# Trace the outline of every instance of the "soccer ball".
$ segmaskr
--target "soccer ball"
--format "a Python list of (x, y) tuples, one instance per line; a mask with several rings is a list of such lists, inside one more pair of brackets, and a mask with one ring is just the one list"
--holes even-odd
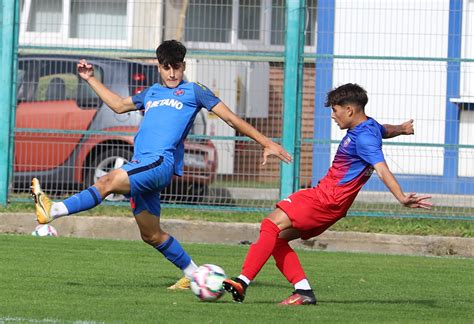
[(44, 224), (42, 225), (38, 225), (32, 233), (33, 236), (54, 236), (54, 237), (58, 236), (57, 230), (52, 226), (48, 224)]
[(224, 291), (223, 285), (223, 281), (226, 277), (224, 270), (220, 267), (216, 265), (210, 264), (205, 264), (200, 266), (193, 274), (191, 280), (191, 289), (198, 298), (203, 301), (214, 301), (218, 299), (223, 295)]

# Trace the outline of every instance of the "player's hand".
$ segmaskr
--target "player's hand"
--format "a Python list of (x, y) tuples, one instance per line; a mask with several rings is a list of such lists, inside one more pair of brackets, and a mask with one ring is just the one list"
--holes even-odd
[(405, 207), (412, 208), (416, 208), (431, 209), (432, 205), (432, 203), (427, 200), (431, 199), (431, 196), (427, 195), (423, 196), (418, 196), (414, 193), (410, 193), (404, 197), (401, 202)]
[(267, 161), (268, 157), (272, 155), (277, 157), (282, 161), (286, 163), (290, 163), (292, 160), (291, 156), (282, 146), (272, 141), (269, 144), (264, 147), (263, 158), (262, 166), (263, 165), (265, 165)]
[(400, 126), (402, 130), (402, 134), (407, 135), (413, 135), (414, 133), (414, 128), (413, 124), (414, 120), (412, 119), (410, 119), (410, 120), (403, 123)]
[(85, 59), (82, 59), (77, 65), (77, 71), (80, 77), (85, 80), (87, 81), (89, 78), (94, 76), (94, 70), (93, 65), (88, 63)]

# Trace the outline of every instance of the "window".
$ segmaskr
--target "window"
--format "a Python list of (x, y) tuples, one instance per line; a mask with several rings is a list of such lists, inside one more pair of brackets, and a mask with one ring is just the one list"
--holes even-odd
[(31, 0), (30, 9), (31, 13), (28, 20), (27, 31), (32, 32), (53, 32), (58, 33), (61, 31), (62, 15), (62, 0), (48, 0), (44, 1), (36, 0)]
[(17, 100), (21, 102), (26, 100), (26, 90), (27, 86), (26, 77), (25, 79), (26, 72), (24, 69), (20, 68), (19, 69), (17, 75)]
[(25, 60), (20, 59), (18, 63), (17, 86), (17, 102), (29, 102), (34, 100), (36, 96), (37, 83), (37, 65), (35, 61)]
[[(93, 109), (95, 108), (99, 108), (101, 104), (101, 101), (97, 94), (95, 93), (86, 81), (81, 78), (78, 78), (77, 93), (76, 97), (77, 105), (82, 108), (89, 108)], [(101, 69), (96, 66), (94, 68), (94, 73), (95, 77), (101, 79)]]
[(261, 24), (261, 0), (239, 0), (239, 11), (238, 18), (239, 16), (238, 31), (238, 38), (242, 40), (260, 40)]
[[(285, 9), (285, 0), (273, 0), (272, 8), (271, 39), (271, 45), (284, 45), (285, 39), (286, 14)], [(317, 5), (317, 0), (307, 0), (306, 18), (305, 27), (305, 46), (315, 46), (316, 33)]]
[(186, 41), (207, 42), (229, 42), (230, 40), (231, 25), (232, 21), (232, 0), (219, 0), (210, 2), (206, 0), (190, 0), (186, 18), (185, 37)]
[(133, 0), (106, 0), (102, 1), (90, 0), (23, 0), (21, 3), (20, 44), (39, 45), (72, 46), (82, 45), (88, 47), (110, 47), (131, 46), (133, 11)]
[[(41, 58), (37, 60), (26, 60), (20, 59), (19, 63), (18, 78), (18, 88), (17, 97), (19, 102), (47, 101), (70, 100), (76, 100), (79, 107), (92, 108), (99, 106), (99, 98), (87, 83), (77, 75), (76, 69), (77, 65), (77, 61), (49, 60)], [(100, 80), (102, 80), (102, 70), (99, 66), (94, 66), (94, 74)]]
[(55, 101), (60, 100), (75, 99), (76, 95), (77, 83), (77, 77), (73, 74), (51, 74), (53, 75), (44, 76), (39, 79), (38, 88), (38, 96), (37, 101)]
[(103, 1), (95, 1), (71, 0), (71, 7), (70, 30), (70, 37), (75, 38), (102, 39), (112, 39), (123, 40), (127, 39), (127, 0)]
[(271, 23), (271, 45), (284, 45), (285, 39), (285, 26), (286, 22), (285, 11), (285, 0), (273, 0), (272, 8)]
[(316, 45), (316, 41), (317, 29), (316, 30), (317, 22), (317, 0), (307, 0), (306, 24), (305, 29), (305, 45), (308, 46), (312, 46), (312, 47)]
[[(185, 34), (184, 38), (190, 48), (205, 48), (210, 46), (215, 48), (228, 49), (272, 50), (281, 50), (285, 43), (286, 13), (286, 0), (220, 0), (214, 1), (190, 0), (186, 11)], [(317, 0), (308, 0), (306, 9), (305, 42), (306, 50), (310, 51), (315, 49), (316, 39)]]
[(78, 77), (75, 71), (77, 65), (72, 62), (60, 61), (48, 61), (44, 60), (39, 65), (38, 74), (38, 84), (36, 96), (33, 101), (50, 101), (63, 100), (76, 99), (77, 95)]

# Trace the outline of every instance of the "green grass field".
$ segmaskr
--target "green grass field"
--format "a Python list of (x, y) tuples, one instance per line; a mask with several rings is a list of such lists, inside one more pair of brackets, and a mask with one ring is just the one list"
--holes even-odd
[[(352, 253), (334, 253), (299, 250), (299, 255), (318, 296), (318, 306), (283, 307), (276, 304), (291, 293), (292, 288), (276, 269), (271, 259), (248, 291), (245, 304), (234, 304), (228, 294), (215, 303), (200, 302), (190, 291), (171, 292), (165, 288), (180, 277), (180, 272), (155, 251), (142, 242), (21, 236), (17, 235), (0, 235), (2, 251), (0, 266), (0, 322), (94, 323), (101, 322), (140, 323), (307, 323), (321, 322), (330, 323), (366, 322), (377, 323), (386, 322), (409, 323), (413, 322), (436, 323), (474, 323), (474, 289), (473, 276), (474, 259), (375, 255)], [(222, 266), (229, 275), (236, 275), (249, 246), (186, 244), (185, 247), (198, 263), (213, 263)]]

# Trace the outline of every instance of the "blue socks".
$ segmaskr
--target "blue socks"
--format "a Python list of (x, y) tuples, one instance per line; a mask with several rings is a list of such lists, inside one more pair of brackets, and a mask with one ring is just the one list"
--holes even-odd
[(63, 201), (63, 202), (67, 209), (70, 215), (79, 212), (90, 209), (98, 205), (103, 201), (96, 187), (92, 186), (70, 197)]
[[(96, 206), (102, 202), (102, 199), (97, 189), (93, 186), (92, 186), (70, 197), (63, 201), (69, 213), (72, 214), (87, 210)], [(190, 265), (192, 261), (189, 255), (184, 250), (179, 242), (171, 236), (161, 244), (154, 247), (171, 262), (179, 268), (184, 271), (184, 269)]]
[(170, 235), (166, 241), (159, 245), (154, 248), (164, 255), (167, 259), (183, 271), (191, 262), (191, 258), (184, 250), (180, 244), (176, 239)]

